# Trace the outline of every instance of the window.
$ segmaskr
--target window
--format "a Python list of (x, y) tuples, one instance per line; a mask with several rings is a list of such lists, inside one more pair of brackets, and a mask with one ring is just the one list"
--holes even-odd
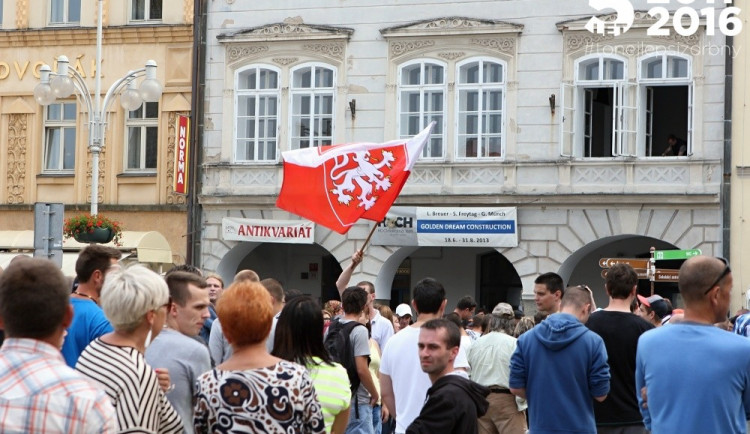
[(276, 161), (278, 122), (278, 105), (280, 98), (279, 72), (265, 66), (254, 66), (238, 71), (236, 78), (236, 111), (235, 161)]
[(457, 122), (458, 127), (456, 149), (457, 158), (471, 158), (498, 157), (502, 156), (503, 112), (505, 88), (504, 66), (497, 62), (483, 59), (470, 61), (458, 65), (457, 80), (458, 95)]
[(155, 171), (157, 166), (158, 148), (158, 122), (159, 108), (157, 102), (146, 102), (136, 110), (128, 112), (126, 123), (127, 138), (126, 141), (126, 164), (125, 171)]
[(131, 6), (131, 21), (158, 20), (162, 20), (162, 0), (133, 0)]
[(432, 121), (436, 121), (436, 125), (432, 132), (429, 143), (425, 146), (422, 156), (426, 158), (443, 158), (443, 127), (446, 85), (445, 74), (445, 66), (432, 61), (419, 61), (403, 65), (399, 69), (398, 110), (399, 134), (400, 138), (406, 138), (416, 135)]
[(45, 171), (73, 171), (75, 164), (76, 128), (76, 121), (77, 107), (75, 102), (64, 102), (62, 103), (54, 103), (47, 106), (45, 119), (44, 160), (43, 165)]
[(575, 76), (573, 86), (563, 85), (561, 92), (563, 114), (561, 124), (561, 134), (562, 154), (586, 158), (611, 157), (627, 154), (629, 144), (636, 133), (634, 116), (635, 108), (629, 102), (634, 92), (626, 80), (627, 76), (626, 59), (617, 57), (609, 57), (596, 54), (578, 60), (574, 66)]
[(628, 59), (615, 56), (592, 55), (576, 60), (574, 68), (575, 75), (573, 85), (563, 84), (561, 91), (563, 113), (560, 124), (561, 154), (570, 156), (588, 158), (624, 156), (640, 157), (685, 156), (692, 154), (692, 129), (693, 85), (691, 77), (691, 58), (667, 52), (657, 52), (630, 61), (632, 65), (637, 65), (637, 73), (628, 74)]
[(642, 109), (639, 120), (644, 127), (638, 150), (639, 155), (650, 156), (686, 156), (692, 154), (692, 83), (690, 75), (691, 63), (689, 59), (682, 56), (666, 53), (660, 53), (640, 58), (638, 79), (640, 86), (639, 98)]
[(291, 149), (307, 148), (311, 146), (319, 146), (332, 144), (334, 124), (335, 90), (334, 82), (336, 82), (334, 69), (321, 65), (304, 65), (291, 71), (291, 125), (290, 129)]
[(51, 0), (50, 9), (50, 18), (49, 20), (50, 24), (75, 24), (80, 22), (81, 4), (81, 0)]

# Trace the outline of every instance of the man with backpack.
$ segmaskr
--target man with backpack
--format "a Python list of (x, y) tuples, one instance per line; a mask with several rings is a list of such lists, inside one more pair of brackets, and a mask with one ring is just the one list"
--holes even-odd
[(380, 399), (368, 367), (370, 351), (368, 330), (363, 323), (367, 321), (365, 309), (368, 301), (368, 295), (365, 289), (357, 287), (348, 287), (342, 294), (342, 304), (344, 311), (344, 316), (331, 322), (325, 337), (325, 346), (335, 361), (341, 364), (347, 369), (352, 393), (352, 404), (346, 433), (358, 433), (373, 434), (372, 407)]

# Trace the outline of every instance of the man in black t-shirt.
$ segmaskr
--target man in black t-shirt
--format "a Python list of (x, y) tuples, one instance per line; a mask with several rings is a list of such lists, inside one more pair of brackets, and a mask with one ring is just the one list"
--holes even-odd
[(598, 434), (620, 433), (625, 434), (647, 434), (639, 409), (635, 388), (636, 353), (638, 340), (641, 334), (653, 328), (654, 326), (630, 311), (630, 306), (637, 293), (637, 274), (631, 266), (626, 264), (617, 264), (608, 270), (605, 282), (605, 288), (609, 297), (608, 308), (592, 313), (586, 324), (588, 328), (601, 336), (606, 346), (611, 377), (610, 382), (610, 392), (607, 399), (602, 402), (593, 401)]

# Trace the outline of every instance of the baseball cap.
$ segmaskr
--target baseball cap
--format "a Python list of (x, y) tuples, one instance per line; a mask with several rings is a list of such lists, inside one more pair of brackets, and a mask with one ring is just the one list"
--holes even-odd
[(512, 306), (507, 303), (501, 302), (496, 305), (493, 309), (492, 314), (499, 316), (506, 316), (512, 318), (514, 317), (514, 312)]
[(402, 317), (407, 315), (412, 316), (412, 312), (410, 306), (407, 304), (403, 303), (399, 305), (398, 305), (395, 312), (397, 316)]
[(671, 313), (670, 309), (666, 302), (662, 297), (658, 295), (654, 295), (647, 298), (640, 295), (638, 295), (638, 298), (641, 303), (649, 307), (659, 318), (663, 318)]
[(647, 298), (641, 295), (637, 295), (639, 302), (649, 307), (651, 307), (651, 303), (658, 300), (663, 300), (663, 299), (660, 295), (656, 294)]

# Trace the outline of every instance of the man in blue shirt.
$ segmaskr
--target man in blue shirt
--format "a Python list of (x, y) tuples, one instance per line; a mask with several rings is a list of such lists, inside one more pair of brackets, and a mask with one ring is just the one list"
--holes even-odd
[(750, 343), (748, 339), (712, 325), (725, 320), (729, 309), (733, 279), (729, 265), (722, 259), (703, 256), (696, 256), (685, 261), (679, 271), (679, 289), (685, 304), (684, 321), (644, 333), (639, 339), (636, 361), (636, 387), (639, 392), (639, 403), (646, 427), (654, 433), (677, 432), (684, 434), (720, 433), (724, 434), (745, 433), (750, 403)]
[(528, 400), (529, 430), (535, 434), (569, 432), (593, 434), (597, 433), (592, 400), (602, 401), (608, 396), (610, 376), (605, 346), (601, 337), (584, 326), (592, 310), (593, 300), (590, 290), (585, 286), (567, 287), (562, 298), (560, 312), (550, 315), (538, 325), (520, 336), (510, 362), (509, 389), (515, 395)]
[(81, 251), (77, 260), (75, 268), (79, 284), (70, 297), (70, 302), (73, 307), (74, 313), (73, 321), (68, 329), (62, 348), (62, 353), (68, 366), (75, 367), (78, 358), (89, 343), (98, 337), (113, 330), (109, 322), (98, 304), (101, 290), (108, 270), (113, 266), (117, 266), (118, 260), (121, 256), (120, 251), (114, 248), (93, 243)]

